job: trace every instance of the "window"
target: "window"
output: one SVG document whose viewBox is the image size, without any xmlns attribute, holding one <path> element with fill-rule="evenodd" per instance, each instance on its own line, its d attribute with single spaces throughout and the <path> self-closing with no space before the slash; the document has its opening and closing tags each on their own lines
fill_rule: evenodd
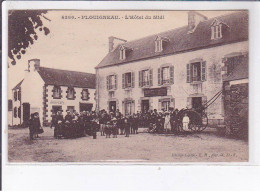
<svg viewBox="0 0 260 194">
<path fill-rule="evenodd" d="M 115 96 L 115 92 L 114 91 L 110 91 L 109 94 L 109 98 L 114 98 Z"/>
<path fill-rule="evenodd" d="M 124 107 L 124 111 L 125 115 L 132 115 L 134 112 L 134 101 L 130 101 L 132 100 L 128 101 L 125 101 L 123 105 Z"/>
<path fill-rule="evenodd" d="M 89 100 L 90 96 L 89 98 L 90 93 L 89 93 L 88 89 L 83 89 L 82 92 L 82 98 L 81 96 L 82 100 Z"/>
<path fill-rule="evenodd" d="M 112 90 L 117 88 L 117 76 L 115 75 L 111 75 L 107 76 L 107 88 L 108 90 Z"/>
<path fill-rule="evenodd" d="M 170 100 L 166 100 L 168 101 L 162 101 L 162 106 L 161 104 L 162 110 L 167 111 L 169 111 L 170 104 Z"/>
<path fill-rule="evenodd" d="M 15 118 L 17 118 L 17 107 L 14 107 L 14 113 L 13 111 L 14 117 Z"/>
<path fill-rule="evenodd" d="M 200 62 L 198 63 L 193 63 L 192 66 L 192 71 L 193 69 L 192 76 L 192 81 L 201 81 L 201 66 Z"/>
<path fill-rule="evenodd" d="M 61 94 L 61 88 L 58 86 L 54 86 L 53 91 L 53 98 L 56 99 L 60 99 L 62 97 Z"/>
<path fill-rule="evenodd" d="M 127 72 L 129 73 L 122 74 L 122 87 L 123 89 L 126 88 L 134 87 L 134 72 Z"/>
<path fill-rule="evenodd" d="M 126 59 L 126 51 L 124 47 L 121 47 L 120 50 L 120 60 L 122 60 Z"/>
<path fill-rule="evenodd" d="M 143 78 L 143 86 L 149 86 L 149 70 L 145 70 L 142 72 Z"/>
<path fill-rule="evenodd" d="M 158 69 L 158 85 L 171 84 L 175 83 L 174 82 L 174 66 L 168 65 L 170 66 L 165 66 L 161 68 Z"/>
<path fill-rule="evenodd" d="M 151 68 L 150 70 L 148 69 L 146 70 L 139 71 L 139 85 L 140 87 L 151 86 L 153 85 L 153 72 Z"/>
<path fill-rule="evenodd" d="M 17 91 L 14 91 L 14 101 L 17 101 Z"/>
<path fill-rule="evenodd" d="M 155 52 L 161 52 L 163 49 L 162 45 L 162 41 L 163 40 L 159 39 L 155 41 Z"/>
<path fill-rule="evenodd" d="M 73 113 L 75 109 L 74 106 L 67 106 L 67 111 L 71 111 L 69 112 Z"/>
<path fill-rule="evenodd" d="M 206 81 L 206 62 L 204 61 L 202 62 L 197 62 L 189 64 L 187 64 L 187 82 L 193 82 L 202 81 Z"/>
<path fill-rule="evenodd" d="M 211 26 L 211 38 L 212 40 L 217 39 L 223 38 L 222 37 L 222 24 L 217 23 L 216 25 Z"/>
<path fill-rule="evenodd" d="M 67 99 L 75 99 L 75 92 L 74 88 L 70 87 L 69 86 L 66 92 L 67 92 Z"/>
<path fill-rule="evenodd" d="M 21 118 L 21 107 L 19 107 L 18 110 L 18 117 Z"/>
<path fill-rule="evenodd" d="M 21 91 L 19 89 L 17 96 L 18 94 L 18 100 L 21 101 Z"/>
</svg>

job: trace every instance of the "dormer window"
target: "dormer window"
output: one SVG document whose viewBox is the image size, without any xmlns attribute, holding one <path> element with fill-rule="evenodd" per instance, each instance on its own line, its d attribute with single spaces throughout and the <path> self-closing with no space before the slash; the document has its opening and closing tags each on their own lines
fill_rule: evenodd
<svg viewBox="0 0 260 194">
<path fill-rule="evenodd" d="M 223 24 L 217 20 L 216 20 L 212 23 L 211 28 L 211 40 L 214 40 L 222 38 L 222 28 Z"/>
<path fill-rule="evenodd" d="M 155 52 L 161 52 L 163 49 L 162 45 L 162 41 L 163 40 L 159 39 L 155 41 Z"/>
<path fill-rule="evenodd" d="M 166 43 L 169 41 L 168 38 L 165 38 L 157 36 L 155 40 L 155 52 L 162 52 Z"/>
<path fill-rule="evenodd" d="M 126 58 L 126 51 L 125 47 L 120 47 L 120 60 L 125 60 Z"/>
</svg>

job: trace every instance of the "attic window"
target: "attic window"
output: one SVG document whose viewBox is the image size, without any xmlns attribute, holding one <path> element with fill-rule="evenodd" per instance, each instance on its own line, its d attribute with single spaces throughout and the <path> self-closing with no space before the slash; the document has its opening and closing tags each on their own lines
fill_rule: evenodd
<svg viewBox="0 0 260 194">
<path fill-rule="evenodd" d="M 157 36 L 155 40 L 155 52 L 162 52 L 166 43 L 169 42 L 169 39 L 164 37 L 161 37 Z"/>
<path fill-rule="evenodd" d="M 125 60 L 126 58 L 126 49 L 124 47 L 120 47 L 120 60 Z"/>
<path fill-rule="evenodd" d="M 162 39 L 157 39 L 155 42 L 155 52 L 161 52 L 163 50 L 162 43 Z"/>
<path fill-rule="evenodd" d="M 211 40 L 214 40 L 222 38 L 222 23 L 220 23 L 220 22 L 216 20 L 212 23 L 211 28 Z"/>
</svg>

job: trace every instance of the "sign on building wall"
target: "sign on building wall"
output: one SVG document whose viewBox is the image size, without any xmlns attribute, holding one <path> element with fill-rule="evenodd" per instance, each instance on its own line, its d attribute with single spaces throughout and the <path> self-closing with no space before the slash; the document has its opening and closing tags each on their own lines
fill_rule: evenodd
<svg viewBox="0 0 260 194">
<path fill-rule="evenodd" d="M 144 97 L 148 97 L 161 96 L 167 96 L 167 89 L 166 87 L 162 87 L 160 88 L 153 88 L 149 89 L 151 88 L 144 89 Z"/>
</svg>

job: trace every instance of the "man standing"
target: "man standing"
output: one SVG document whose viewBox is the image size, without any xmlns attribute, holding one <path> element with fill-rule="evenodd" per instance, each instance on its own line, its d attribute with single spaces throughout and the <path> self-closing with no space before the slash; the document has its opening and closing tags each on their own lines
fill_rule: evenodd
<svg viewBox="0 0 260 194">
<path fill-rule="evenodd" d="M 124 118 L 124 128 L 126 136 L 124 137 L 129 137 L 130 129 L 129 119 L 128 118 Z"/>
</svg>

